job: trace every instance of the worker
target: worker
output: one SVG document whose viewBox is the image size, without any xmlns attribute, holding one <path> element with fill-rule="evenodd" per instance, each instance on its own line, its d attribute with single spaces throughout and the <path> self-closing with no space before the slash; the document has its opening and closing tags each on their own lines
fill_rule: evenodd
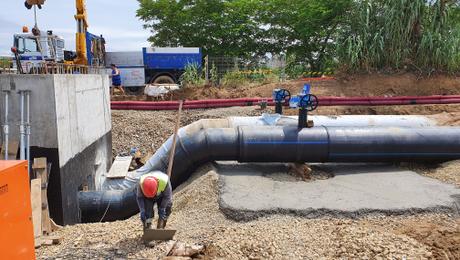
<svg viewBox="0 0 460 260">
<path fill-rule="evenodd" d="M 119 88 L 117 89 L 121 90 L 122 94 L 125 95 L 125 92 L 122 85 L 121 84 L 121 76 L 120 71 L 116 65 L 115 64 L 111 64 L 112 73 L 111 78 L 112 76 L 112 85 L 110 93 L 113 95 L 114 89 L 115 88 Z"/>
<path fill-rule="evenodd" d="M 166 174 L 159 171 L 155 171 L 141 176 L 136 192 L 136 197 L 140 212 L 140 217 L 143 224 L 144 230 L 150 228 L 154 217 L 154 209 L 153 209 L 155 202 L 157 205 L 159 218 L 157 224 L 157 229 L 164 229 L 165 227 L 172 208 L 172 189 L 169 177 Z"/>
</svg>

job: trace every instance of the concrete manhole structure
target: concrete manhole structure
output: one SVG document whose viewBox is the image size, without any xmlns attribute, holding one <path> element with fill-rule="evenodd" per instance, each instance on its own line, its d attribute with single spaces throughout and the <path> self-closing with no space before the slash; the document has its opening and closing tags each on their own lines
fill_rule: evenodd
<svg viewBox="0 0 460 260">
<path fill-rule="evenodd" d="M 216 167 L 219 177 L 219 202 L 221 210 L 230 218 L 236 220 L 249 220 L 271 214 L 291 214 L 314 218 L 323 216 L 354 217 L 373 214 L 398 215 L 429 212 L 436 212 L 457 213 L 460 205 L 460 189 L 452 185 L 443 183 L 437 180 L 422 176 L 414 172 L 402 169 L 390 164 L 323 164 L 319 167 L 327 172 L 332 172 L 335 177 L 311 182 L 293 181 L 288 176 L 286 180 L 266 177 L 270 175 L 277 176 L 286 172 L 286 166 L 282 164 L 272 164 L 268 166 L 262 166 L 255 164 L 239 164 L 235 162 L 217 162 Z"/>
</svg>

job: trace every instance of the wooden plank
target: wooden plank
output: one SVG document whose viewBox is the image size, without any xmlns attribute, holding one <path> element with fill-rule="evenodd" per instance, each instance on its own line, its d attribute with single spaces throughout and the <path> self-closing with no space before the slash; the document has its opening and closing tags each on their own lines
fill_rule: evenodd
<svg viewBox="0 0 460 260">
<path fill-rule="evenodd" d="M 132 160 L 132 156 L 117 156 L 114 161 L 110 170 L 106 177 L 109 178 L 124 178 L 127 174 Z"/>
<path fill-rule="evenodd" d="M 63 227 L 55 223 L 53 219 L 50 218 L 51 231 L 53 232 L 58 230 L 62 228 Z"/>
<path fill-rule="evenodd" d="M 41 221 L 42 215 L 42 210 L 41 189 L 41 179 L 33 179 L 31 182 L 31 198 L 32 214 L 34 230 L 34 237 L 37 238 L 41 236 L 42 232 L 42 224 L 41 226 L 42 220 Z"/>
<path fill-rule="evenodd" d="M 41 187 L 42 209 L 42 234 L 50 234 L 52 231 L 49 213 L 49 209 L 47 197 L 48 176 L 47 163 L 47 158 L 34 158 L 34 162 L 32 168 L 34 169 L 36 177 L 40 179 L 42 184 Z"/>
<path fill-rule="evenodd" d="M 8 149 L 8 159 L 10 160 L 14 160 L 17 158 L 17 154 L 19 145 L 19 142 L 10 140 L 9 142 Z M 6 157 L 4 155 L 5 153 L 5 148 L 4 144 L 2 144 L 0 156 L 1 161 L 2 160 Z"/>
<path fill-rule="evenodd" d="M 146 229 L 148 230 L 144 230 L 144 232 L 142 238 L 144 242 L 157 241 L 163 241 L 172 240 L 176 232 L 176 230 L 168 229 Z"/>
<path fill-rule="evenodd" d="M 61 243 L 62 238 L 59 236 L 44 236 L 42 237 L 41 238 L 41 245 L 56 245 Z"/>
<path fill-rule="evenodd" d="M 47 158 L 43 157 L 39 158 L 34 158 L 33 164 L 32 167 L 34 169 L 46 169 L 47 165 Z"/>
</svg>

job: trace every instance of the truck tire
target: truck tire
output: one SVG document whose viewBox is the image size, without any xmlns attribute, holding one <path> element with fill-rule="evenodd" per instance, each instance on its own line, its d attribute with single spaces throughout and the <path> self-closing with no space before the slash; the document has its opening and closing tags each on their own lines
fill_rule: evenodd
<svg viewBox="0 0 460 260">
<path fill-rule="evenodd" d="M 173 78 L 167 75 L 163 75 L 156 77 L 152 82 L 152 84 L 175 84 L 175 82 Z"/>
</svg>

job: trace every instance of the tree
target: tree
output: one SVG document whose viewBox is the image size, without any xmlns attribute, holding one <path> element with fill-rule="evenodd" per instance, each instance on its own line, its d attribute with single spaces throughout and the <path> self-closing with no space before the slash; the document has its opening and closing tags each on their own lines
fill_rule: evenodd
<svg viewBox="0 0 460 260">
<path fill-rule="evenodd" d="M 272 51 L 276 53 L 283 52 L 294 57 L 296 62 L 304 63 L 309 66 L 315 71 L 319 71 L 325 68 L 331 61 L 335 55 L 335 38 L 336 32 L 345 19 L 352 2 L 351 0 L 324 0 L 320 1 L 316 0 L 292 1 L 277 0 L 264 1 L 264 11 L 263 22 L 269 27 L 268 34 L 272 43 Z"/>
<path fill-rule="evenodd" d="M 202 47 L 205 53 L 211 53 L 217 55 L 246 56 L 259 55 L 261 50 L 260 46 L 264 46 L 264 42 L 263 30 L 258 23 L 256 18 L 258 1 L 250 0 L 225 1 L 217 0 L 139 0 L 140 4 L 140 8 L 137 12 L 137 16 L 146 23 L 145 27 L 151 29 L 152 35 L 149 40 L 153 45 L 162 46 L 197 46 Z"/>
<path fill-rule="evenodd" d="M 200 46 L 208 53 L 219 55 L 241 56 L 245 57 L 262 56 L 268 53 L 278 53 L 283 52 L 295 55 L 296 59 L 319 68 L 324 61 L 331 58 L 334 51 L 332 39 L 335 30 L 344 16 L 352 0 L 306 0 L 302 1 L 288 0 L 186 0 L 139 0 L 140 8 L 137 13 L 138 17 L 146 23 L 146 28 L 150 28 L 153 34 L 148 40 L 154 45 L 187 46 Z"/>
</svg>

